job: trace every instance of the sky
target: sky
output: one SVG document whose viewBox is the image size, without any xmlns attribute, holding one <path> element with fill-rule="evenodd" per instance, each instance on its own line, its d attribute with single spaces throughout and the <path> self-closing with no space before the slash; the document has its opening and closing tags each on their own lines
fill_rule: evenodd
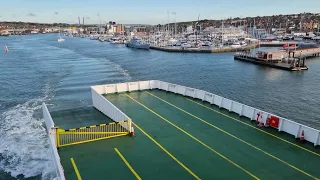
<svg viewBox="0 0 320 180">
<path fill-rule="evenodd" d="M 246 17 L 283 14 L 289 14 L 307 12 L 320 13 L 320 0 L 255 0 L 112 0 L 22 0 L 0 0 L 0 21 L 25 21 L 30 22 L 53 23 L 59 22 L 74 23 L 78 23 L 78 16 L 85 18 L 85 24 L 93 24 L 104 23 L 111 21 L 124 24 L 161 24 L 169 22 L 175 22 L 196 20 L 200 14 L 200 19 L 225 19 L 231 17 Z"/>
</svg>

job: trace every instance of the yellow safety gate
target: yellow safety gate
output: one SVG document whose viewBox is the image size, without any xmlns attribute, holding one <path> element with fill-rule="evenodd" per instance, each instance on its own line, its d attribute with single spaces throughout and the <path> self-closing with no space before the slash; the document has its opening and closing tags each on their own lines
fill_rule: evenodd
<svg viewBox="0 0 320 180">
<path fill-rule="evenodd" d="M 57 128 L 56 133 L 56 137 L 57 147 L 60 147 L 72 145 L 99 140 L 127 135 L 130 134 L 128 130 L 130 126 L 130 121 L 128 120 L 123 120 L 123 121 L 108 123 L 110 124 L 103 124 L 77 128 L 65 130 L 60 128 Z"/>
</svg>

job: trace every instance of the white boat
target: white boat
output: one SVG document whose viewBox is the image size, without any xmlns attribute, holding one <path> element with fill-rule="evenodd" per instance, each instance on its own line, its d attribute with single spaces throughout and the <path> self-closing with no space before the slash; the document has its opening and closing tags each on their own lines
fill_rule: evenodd
<svg viewBox="0 0 320 180">
<path fill-rule="evenodd" d="M 113 38 L 109 41 L 113 44 L 123 44 L 123 40 L 119 39 L 121 38 L 116 37 L 114 38 Z"/>
<path fill-rule="evenodd" d="M 173 46 L 177 44 L 178 42 L 179 41 L 173 38 L 170 38 L 168 41 L 168 45 L 171 46 Z"/>
<path fill-rule="evenodd" d="M 242 46 L 247 46 L 247 43 L 245 41 L 241 41 L 240 44 Z"/>
<path fill-rule="evenodd" d="M 241 46 L 240 42 L 234 42 L 231 46 L 231 48 L 240 48 Z"/>
<path fill-rule="evenodd" d="M 139 39 L 138 39 L 134 37 L 125 45 L 128 47 L 134 48 L 137 49 L 147 49 L 147 51 L 150 47 L 150 44 L 148 44 Z"/>
<path fill-rule="evenodd" d="M 320 40 L 320 36 L 314 36 L 316 37 L 312 37 L 312 40 Z"/>
<path fill-rule="evenodd" d="M 191 48 L 193 46 L 187 43 L 183 43 L 182 45 L 181 43 L 181 48 L 183 49 L 187 48 Z"/>
<path fill-rule="evenodd" d="M 61 31 L 59 26 L 59 37 L 57 41 L 60 42 L 62 42 L 66 40 L 61 37 Z"/>
<path fill-rule="evenodd" d="M 62 42 L 66 40 L 61 37 L 59 37 L 58 40 L 58 42 Z"/>
<path fill-rule="evenodd" d="M 119 40 L 112 40 L 111 43 L 114 44 L 121 44 L 121 41 Z"/>
</svg>

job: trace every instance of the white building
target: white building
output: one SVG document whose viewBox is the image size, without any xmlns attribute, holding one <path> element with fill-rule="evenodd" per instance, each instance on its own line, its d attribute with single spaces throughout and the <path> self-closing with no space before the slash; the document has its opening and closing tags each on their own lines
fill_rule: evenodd
<svg viewBox="0 0 320 180">
<path fill-rule="evenodd" d="M 106 31 L 109 35 L 110 34 L 116 33 L 116 26 L 109 24 L 107 24 L 106 27 Z"/>
</svg>

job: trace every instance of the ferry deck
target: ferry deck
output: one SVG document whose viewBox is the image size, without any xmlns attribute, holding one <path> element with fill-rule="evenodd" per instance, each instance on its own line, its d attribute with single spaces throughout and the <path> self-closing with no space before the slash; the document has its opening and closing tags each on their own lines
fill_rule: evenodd
<svg viewBox="0 0 320 180">
<path fill-rule="evenodd" d="M 302 143 L 290 135 L 273 128 L 259 127 L 256 122 L 203 101 L 161 90 L 155 89 L 102 95 L 132 119 L 135 131 L 134 136 L 124 136 L 58 148 L 58 151 L 66 179 L 100 180 L 105 179 L 298 179 L 320 179 L 320 147 L 308 142 Z M 97 110 L 93 108 L 84 112 L 82 109 L 71 112 L 52 112 L 53 119 L 56 125 L 65 128 L 79 127 L 111 122 L 112 120 Z"/>
</svg>

